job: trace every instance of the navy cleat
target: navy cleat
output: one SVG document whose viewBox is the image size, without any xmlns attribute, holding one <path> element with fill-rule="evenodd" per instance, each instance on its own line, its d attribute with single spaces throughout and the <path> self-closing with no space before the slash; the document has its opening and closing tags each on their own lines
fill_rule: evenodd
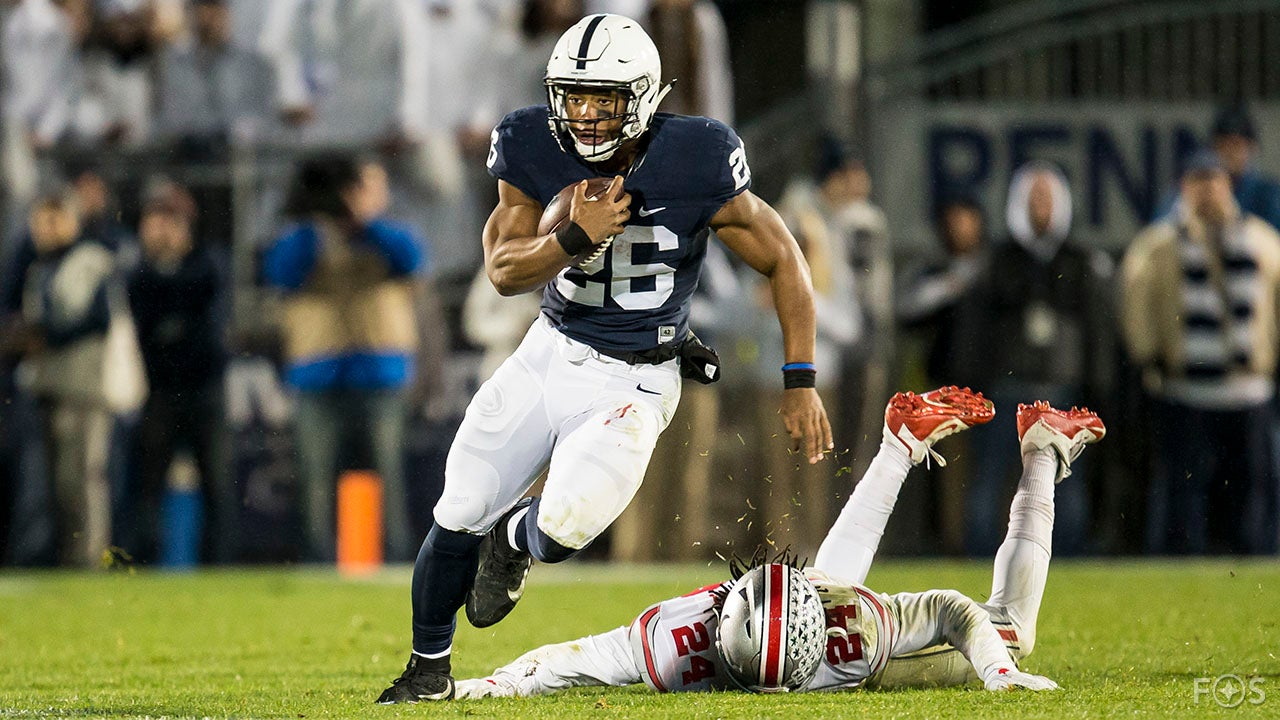
<svg viewBox="0 0 1280 720">
<path fill-rule="evenodd" d="M 455 692 L 455 682 L 451 674 L 450 659 L 447 655 L 441 658 L 429 659 L 413 653 L 404 671 L 380 696 L 376 702 L 385 705 L 393 704 L 416 703 L 423 701 L 441 701 L 453 699 Z"/>
<path fill-rule="evenodd" d="M 466 615 L 470 623 L 477 628 L 489 627 L 499 622 L 513 610 L 523 594 L 527 575 L 531 566 L 532 558 L 528 552 L 512 548 L 508 538 L 508 526 L 514 515 L 528 509 L 534 498 L 524 498 L 513 507 L 487 534 L 480 547 L 480 558 L 476 577 L 466 603 Z"/>
</svg>

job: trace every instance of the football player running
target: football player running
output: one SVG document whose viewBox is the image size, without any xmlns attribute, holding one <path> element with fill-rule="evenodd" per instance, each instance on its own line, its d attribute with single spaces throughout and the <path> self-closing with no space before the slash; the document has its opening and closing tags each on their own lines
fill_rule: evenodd
<svg viewBox="0 0 1280 720">
<path fill-rule="evenodd" d="M 449 699 L 454 693 L 450 657 L 457 610 L 465 604 L 470 623 L 479 628 L 499 622 L 519 600 L 531 560 L 560 563 L 588 545 L 623 512 L 641 483 L 658 435 L 668 424 L 679 400 L 682 375 L 709 382 L 719 375 L 718 360 L 689 333 L 688 315 L 710 231 L 749 265 L 769 278 L 784 342 L 782 421 L 795 448 L 813 463 L 834 447 L 826 412 L 814 388 L 815 309 L 808 268 L 795 241 L 775 211 L 749 191 L 751 176 L 742 142 L 729 127 L 710 119 L 655 112 L 664 94 L 657 47 L 634 20 L 601 13 L 585 18 L 560 37 L 546 68 L 547 105 L 525 108 L 506 115 L 493 132 L 487 167 L 498 180 L 499 200 L 484 229 L 483 244 L 487 276 L 504 296 L 542 290 L 542 313 L 513 355 L 477 390 L 448 455 L 443 493 L 415 565 L 412 582 L 412 655 L 403 674 L 378 699 L 379 704 Z M 537 233 L 542 213 L 563 188 L 576 184 L 567 221 L 551 234 Z M 589 202 L 585 195 L 586 179 L 611 176 L 609 190 Z M 542 497 L 521 500 L 543 469 L 548 472 Z"/>
<path fill-rule="evenodd" d="M 903 482 L 913 466 L 935 455 L 931 445 L 941 438 L 992 418 L 994 408 L 979 394 L 951 387 L 920 395 L 902 392 L 889 401 L 881 448 L 821 546 L 813 567 L 801 571 L 779 562 L 753 568 L 733 580 L 653 605 L 625 628 L 531 651 L 486 677 L 457 683 L 458 698 L 533 696 L 577 686 L 623 686 L 642 682 L 661 692 L 736 688 L 760 692 L 950 686 L 980 679 L 988 690 L 1057 688 L 1053 680 L 1020 671 L 1017 663 L 1032 651 L 1050 557 L 1055 484 L 1070 474 L 1070 465 L 1086 444 L 1100 440 L 1106 431 L 1097 415 L 1086 410 L 1059 411 L 1044 403 L 1019 406 L 1017 423 L 1024 468 L 1012 504 L 1007 536 L 996 556 L 990 601 L 978 603 L 953 589 L 884 595 L 861 586 Z"/>
</svg>

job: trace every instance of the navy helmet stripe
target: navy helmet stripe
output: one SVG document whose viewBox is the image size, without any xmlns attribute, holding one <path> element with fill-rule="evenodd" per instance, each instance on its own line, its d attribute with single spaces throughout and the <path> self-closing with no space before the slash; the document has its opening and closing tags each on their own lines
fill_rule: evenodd
<svg viewBox="0 0 1280 720">
<path fill-rule="evenodd" d="M 577 58 L 576 69 L 585 69 L 589 50 L 590 43 L 596 29 L 605 17 L 604 13 L 596 16 L 591 20 L 586 28 L 577 53 Z"/>
</svg>

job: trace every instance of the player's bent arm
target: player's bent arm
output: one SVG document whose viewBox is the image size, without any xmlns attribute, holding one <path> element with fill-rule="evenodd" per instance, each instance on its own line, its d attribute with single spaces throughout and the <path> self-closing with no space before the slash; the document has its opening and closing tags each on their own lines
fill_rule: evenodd
<svg viewBox="0 0 1280 720">
<path fill-rule="evenodd" d="M 900 617 L 900 632 L 890 651 L 891 657 L 901 656 L 944 643 L 952 645 L 966 657 L 989 690 L 1004 690 L 1019 687 L 1037 690 L 1056 689 L 1057 685 L 1047 678 L 1020 672 L 993 624 L 987 611 L 975 601 L 955 590 L 932 590 L 919 593 L 901 593 L 891 596 Z"/>
<path fill-rule="evenodd" d="M 785 362 L 812 362 L 815 356 L 816 324 L 815 302 L 808 266 L 796 241 L 776 211 L 748 190 L 736 196 L 716 212 L 709 224 L 724 244 L 754 269 L 769 278 L 773 300 L 783 334 Z M 784 392 L 782 415 L 787 430 L 812 463 L 833 447 L 829 422 L 817 392 L 810 388 L 795 388 Z"/>
<path fill-rule="evenodd" d="M 723 243 L 756 271 L 769 278 L 774 302 L 783 332 L 786 362 L 812 362 L 815 350 L 816 316 L 812 285 L 807 264 L 796 241 L 775 210 L 748 190 L 726 203 L 711 219 L 709 224 Z"/>
<path fill-rule="evenodd" d="M 456 697 L 460 699 L 491 697 L 529 697 L 543 695 L 574 687 L 609 686 L 625 686 L 644 682 L 630 650 L 628 628 L 624 626 L 605 633 L 567 642 L 543 646 L 527 653 L 483 678 L 458 681 L 456 685 Z"/>
<path fill-rule="evenodd" d="M 538 235 L 537 230 L 543 209 L 540 204 L 509 183 L 498 180 L 499 199 L 485 226 L 483 233 L 483 246 L 487 275 L 498 292 L 504 296 L 516 295 L 542 288 L 573 260 L 564 250 L 553 234 Z"/>
</svg>

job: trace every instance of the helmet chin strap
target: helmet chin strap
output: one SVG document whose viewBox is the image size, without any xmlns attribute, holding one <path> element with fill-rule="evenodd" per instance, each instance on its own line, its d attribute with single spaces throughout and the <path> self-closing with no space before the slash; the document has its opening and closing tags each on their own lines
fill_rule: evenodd
<svg viewBox="0 0 1280 720">
<path fill-rule="evenodd" d="M 666 84 L 659 92 L 653 103 L 655 113 L 658 106 L 668 93 L 672 90 L 675 81 L 673 81 Z"/>
<path fill-rule="evenodd" d="M 620 136 L 617 140 L 613 141 L 613 146 L 606 150 L 597 150 L 596 146 L 585 144 L 580 141 L 570 132 L 576 150 L 581 157 L 589 162 L 601 162 L 610 159 L 624 143 L 626 139 Z"/>
</svg>

